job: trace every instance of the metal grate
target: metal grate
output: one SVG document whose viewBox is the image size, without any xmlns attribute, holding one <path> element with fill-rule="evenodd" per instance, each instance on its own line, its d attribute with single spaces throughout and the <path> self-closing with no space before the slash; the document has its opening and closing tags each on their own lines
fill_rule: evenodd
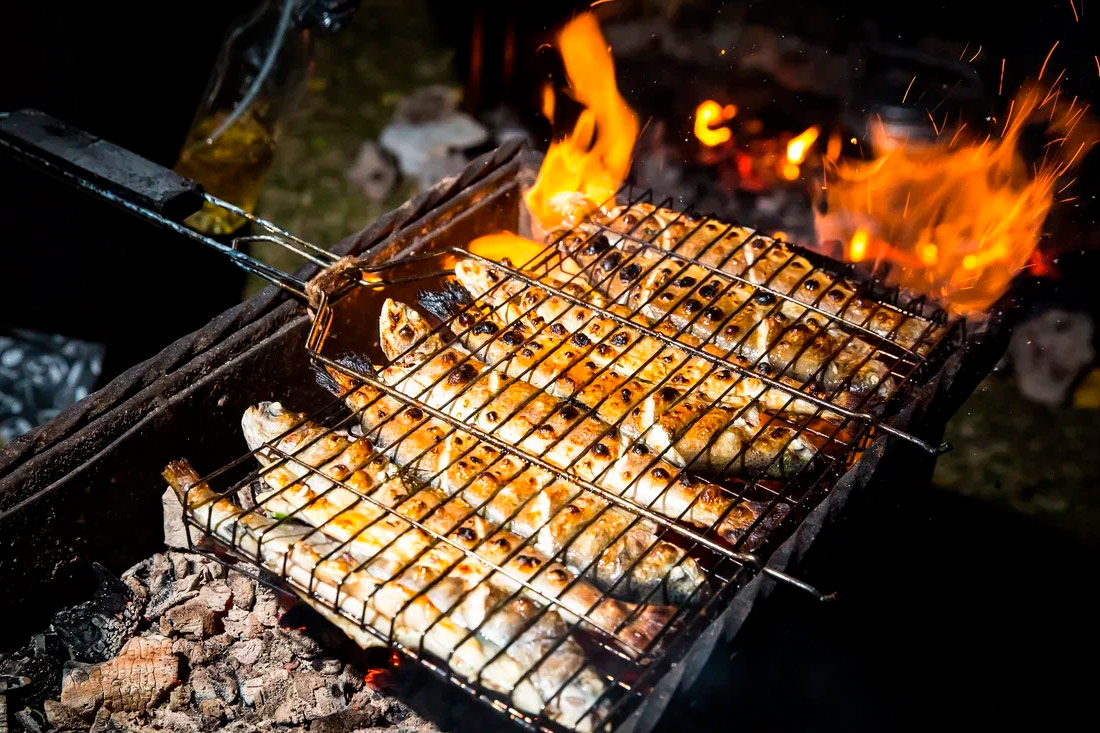
<svg viewBox="0 0 1100 733">
<path fill-rule="evenodd" d="M 341 386 L 341 397 L 315 415 L 288 415 L 266 406 L 279 430 L 264 432 L 247 455 L 203 478 L 180 461 L 164 472 L 183 499 L 185 522 L 273 574 L 331 617 L 418 660 L 427 668 L 530 727 L 557 730 L 603 729 L 626 718 L 742 585 L 759 572 L 817 591 L 760 563 L 754 552 L 768 552 L 812 508 L 878 433 L 887 433 L 933 452 L 941 450 L 891 426 L 884 417 L 940 364 L 938 346 L 961 326 L 919 299 L 902 304 L 899 292 L 759 233 L 653 204 L 653 194 L 626 189 L 571 230 L 556 233 L 521 269 L 459 249 L 427 247 L 421 255 L 373 267 L 334 255 L 195 187 L 117 149 L 88 157 L 89 136 L 61 139 L 56 122 L 24 114 L 0 140 L 4 148 L 137 214 L 223 252 L 236 263 L 308 301 L 315 316 L 306 349 Z M 460 260 L 493 270 L 495 280 L 415 339 L 385 368 L 328 354 L 342 321 L 365 319 L 358 295 L 406 291 L 409 283 L 428 282 Z M 627 332 L 627 345 L 573 386 L 571 403 L 549 397 L 526 381 L 547 378 L 542 355 L 516 369 L 515 352 L 534 340 L 581 333 L 571 361 L 596 358 L 616 333 Z M 675 423 L 665 446 L 644 430 L 629 437 L 631 405 L 656 396 L 669 412 L 704 393 L 728 420 L 689 447 L 681 443 L 695 421 Z M 224 244 L 186 228 L 171 216 L 204 199 L 248 219 L 260 233 Z M 240 243 L 271 241 L 326 269 L 308 283 L 243 254 Z M 480 379 L 498 367 L 509 372 L 492 383 L 503 395 L 518 395 L 505 412 L 533 417 L 519 433 L 507 418 L 492 426 L 470 411 L 493 401 Z M 487 363 L 447 345 L 479 335 L 478 326 L 504 316 L 499 334 L 519 333 Z M 607 375 L 632 389 L 616 417 L 613 392 L 585 401 L 583 390 Z M 483 516 L 519 486 L 514 474 L 537 478 L 505 515 Z M 583 534 L 615 518 L 581 563 L 573 552 Z M 542 537 L 572 506 L 583 514 L 570 532 Z M 562 324 L 560 314 L 533 318 L 533 310 L 552 299 L 580 321 Z M 716 451 L 733 423 L 750 426 L 716 462 Z M 582 426 L 589 440 L 569 454 L 554 450 Z M 551 508 L 520 528 L 525 509 L 546 496 Z M 664 563 L 654 577 L 637 576 L 656 557 Z M 694 383 L 676 384 L 681 367 L 693 369 Z M 633 460 L 631 476 L 623 478 L 619 458 Z M 799 462 L 786 461 L 796 443 L 804 450 Z M 458 373 L 452 389 L 435 389 Z M 661 371 L 666 355 L 677 368 Z M 561 431 L 539 438 L 546 425 Z"/>
<path fill-rule="evenodd" d="M 459 249 L 428 251 L 418 261 L 467 259 L 493 271 L 495 280 L 472 305 L 458 307 L 392 361 L 409 363 L 399 372 L 332 358 L 323 351 L 335 309 L 350 287 L 312 294 L 316 315 L 308 349 L 351 393 L 194 485 L 214 492 L 204 499 L 188 494 L 186 521 L 273 572 L 315 602 L 341 615 L 489 704 L 532 727 L 559 730 L 603 727 L 627 714 L 713 610 L 758 570 L 800 582 L 760 566 L 752 550 L 770 545 L 816 502 L 877 431 L 889 432 L 934 452 L 938 449 L 883 423 L 880 413 L 918 377 L 949 330 L 941 312 L 922 317 L 922 302 L 901 306 L 879 295 L 866 319 L 855 323 L 847 306 L 852 297 L 870 301 L 878 282 L 851 283 L 811 262 L 812 255 L 747 231 L 723 262 L 709 263 L 706 255 L 735 229 L 729 226 L 687 255 L 681 249 L 709 220 L 646 205 L 652 196 L 646 192 L 615 209 L 558 234 L 521 269 Z M 615 358 L 651 339 L 661 348 L 628 370 L 615 364 L 592 370 L 593 379 L 612 371 L 623 384 L 640 379 L 648 391 L 631 398 L 636 405 L 673 384 L 676 368 L 653 380 L 654 359 L 671 351 L 706 379 L 724 371 L 725 396 L 771 390 L 783 397 L 781 409 L 760 410 L 754 398 L 727 413 L 738 421 L 755 412 L 759 436 L 780 425 L 786 440 L 770 450 L 771 460 L 746 471 L 753 440 L 745 440 L 723 469 L 668 460 L 676 443 L 646 452 L 648 463 L 628 484 L 612 480 L 613 468 L 581 468 L 587 448 L 562 461 L 560 435 L 535 450 L 531 439 L 546 423 L 532 422 L 522 434 L 487 426 L 469 413 L 469 398 L 480 408 L 479 376 L 452 390 L 436 390 L 449 374 L 502 370 L 509 355 L 545 335 L 578 309 L 589 315 L 568 327 L 570 335 L 601 323 L 603 339 L 580 339 L 572 363 L 584 361 L 616 333 L 629 332 L 630 342 Z M 718 284 L 712 302 L 743 285 L 768 295 L 753 322 L 762 329 L 776 313 L 790 313 L 770 344 L 812 317 L 814 333 L 835 332 L 836 351 L 821 358 L 819 371 L 830 370 L 841 352 L 856 344 L 863 355 L 824 390 L 818 377 L 792 379 L 787 367 L 769 368 L 768 350 L 749 358 L 740 343 L 719 350 L 693 336 L 694 319 L 673 328 L 666 319 L 645 317 L 652 300 L 638 301 L 635 284 L 666 267 L 670 283 L 699 271 Z M 539 525 L 517 534 L 502 562 L 488 545 L 535 500 L 532 494 L 485 532 L 457 534 L 515 485 L 505 477 L 529 471 L 560 487 L 563 497 Z M 486 625 L 519 603 L 534 607 L 511 635 L 521 637 L 553 617 L 553 630 L 520 665 L 522 674 L 503 687 L 488 671 L 515 650 L 502 643 L 473 674 L 460 674 L 463 645 L 487 638 Z M 626 588 L 655 551 L 638 553 L 616 578 L 583 597 L 594 600 L 590 608 L 578 608 L 570 592 L 595 584 L 599 566 L 630 534 L 640 532 L 677 553 L 665 577 L 641 594 Z M 448 615 L 491 581 L 468 581 L 449 607 L 409 637 L 390 623 L 434 596 L 465 564 L 478 568 L 471 577 L 496 577 L 495 596 L 480 623 L 461 623 Z M 409 536 L 417 536 L 414 553 L 397 564 L 395 578 L 434 553 L 446 558 L 391 616 L 378 611 L 377 595 L 390 589 L 382 579 L 369 594 L 361 590 L 373 560 L 392 555 Z M 780 268 L 762 278 L 729 264 L 747 250 L 756 264 L 777 253 L 805 270 L 796 285 L 814 276 L 847 289 L 851 297 L 833 304 L 779 282 Z M 316 449 L 334 438 L 342 447 L 367 439 L 405 489 L 396 492 L 384 482 L 355 482 L 355 465 L 331 465 L 336 456 Z M 489 364 L 464 351 L 440 371 L 438 357 L 505 312 L 505 328 L 523 328 L 523 339 L 498 349 L 506 354 Z M 628 414 L 608 422 L 605 397 L 587 403 L 561 400 L 572 411 L 567 424 L 590 426 L 597 436 L 589 448 L 619 440 Z M 537 538 L 584 496 L 598 507 L 552 552 L 540 552 Z M 625 518 L 585 566 L 569 561 L 575 538 L 612 515 Z M 355 282 L 380 290 L 408 278 L 384 276 L 411 263 L 405 260 L 376 267 L 345 268 Z M 236 495 L 249 488 L 254 506 L 227 516 L 210 510 L 216 498 Z M 495 489 L 469 502 L 467 489 L 510 459 L 513 463 Z M 872 360 L 883 366 L 876 389 L 853 391 L 852 379 Z M 367 553 L 350 549 L 388 523 L 405 528 Z M 320 512 L 318 505 L 360 508 L 370 522 L 340 528 L 336 510 Z M 297 526 L 293 546 L 314 553 L 304 566 L 272 542 Z M 631 484 L 664 470 L 664 488 L 642 502 Z M 792 470 L 779 464 L 797 441 L 813 446 L 813 456 Z M 704 580 L 679 598 L 669 585 L 673 572 L 682 577 L 689 567 Z M 544 362 L 540 358 L 500 380 L 501 390 L 524 384 Z M 511 406 L 513 416 L 553 398 L 533 387 Z M 448 655 L 432 639 L 433 631 L 452 624 L 462 629 Z M 579 650 L 585 661 L 556 678 L 541 671 Z M 327 255 L 276 229 L 273 238 L 323 260 Z M 493 458 L 480 471 L 458 471 L 462 461 L 487 450 Z M 443 460 L 431 457 L 430 449 L 455 440 L 467 447 Z M 634 605 L 611 621 L 600 610 L 628 595 Z M 551 297 L 566 305 L 557 319 L 533 317 Z M 539 582 L 563 565 L 568 577 L 553 593 Z M 433 506 L 400 504 L 419 491 L 436 492 Z M 528 556 L 539 567 L 532 575 L 518 571 L 514 561 Z M 581 688 L 593 693 L 582 705 L 562 702 Z M 705 502 L 714 506 L 713 521 L 701 523 L 697 509 Z M 715 430 L 697 452 L 704 456 L 723 435 Z M 668 494 L 686 484 L 687 501 L 668 502 Z M 439 336 L 448 345 L 425 354 L 423 346 Z M 887 326 L 868 325 L 879 312 L 891 313 Z M 696 278 L 678 304 L 705 286 Z M 670 406 L 697 393 L 683 386 Z M 793 366 L 812 341 L 783 360 Z M 534 706 L 522 689 L 539 688 Z M 263 465 L 239 475 L 253 457 Z M 671 238 L 678 225 L 689 225 L 687 234 Z M 647 621 L 652 634 L 631 635 Z M 598 256 L 582 261 L 593 242 Z M 300 494 L 311 481 L 323 488 Z M 718 329 L 748 310 L 725 317 Z"/>
</svg>

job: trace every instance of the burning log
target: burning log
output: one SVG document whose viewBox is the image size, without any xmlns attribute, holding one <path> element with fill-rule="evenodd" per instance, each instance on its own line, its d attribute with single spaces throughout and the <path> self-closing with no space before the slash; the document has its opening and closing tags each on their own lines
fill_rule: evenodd
<svg viewBox="0 0 1100 733">
<path fill-rule="evenodd" d="M 171 688 L 179 684 L 180 663 L 169 639 L 160 636 L 134 637 L 124 645 L 118 657 L 100 664 L 70 663 L 64 670 L 62 685 L 61 704 L 84 715 L 92 714 L 101 707 L 109 711 L 140 711 L 163 700 Z"/>
</svg>

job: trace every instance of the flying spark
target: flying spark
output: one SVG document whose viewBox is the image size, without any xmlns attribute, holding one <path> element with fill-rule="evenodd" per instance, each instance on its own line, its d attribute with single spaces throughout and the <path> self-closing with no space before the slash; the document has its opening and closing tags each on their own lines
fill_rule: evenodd
<svg viewBox="0 0 1100 733">
<path fill-rule="evenodd" d="M 1005 60 L 1006 59 L 1002 58 L 1001 71 L 998 92 L 998 96 L 1001 96 L 1003 89 L 1003 81 L 1005 66 Z M 1097 60 L 1098 67 L 1098 71 L 1100 71 L 1100 57 Z"/>
<path fill-rule="evenodd" d="M 1080 19 L 1076 8 L 1073 0 L 1069 0 L 1070 6 L 1075 18 L 1075 22 L 1079 22 Z"/>
<path fill-rule="evenodd" d="M 1044 73 L 1047 65 L 1053 53 L 1059 44 L 1060 41 L 1055 41 L 1052 47 L 1048 53 L 1043 63 L 1038 76 L 1038 79 L 1041 80 Z"/>
<path fill-rule="evenodd" d="M 967 125 L 968 124 L 964 122 L 962 126 L 958 128 L 958 129 L 950 141 L 949 146 L 953 146 L 960 133 L 964 130 Z"/>
<path fill-rule="evenodd" d="M 982 48 L 981 43 L 976 53 L 969 59 L 968 63 L 972 63 L 977 59 L 980 54 L 982 50 Z"/>
<path fill-rule="evenodd" d="M 902 104 L 904 105 L 910 90 L 915 82 L 916 76 L 914 76 L 911 80 L 903 96 L 902 100 Z"/>
<path fill-rule="evenodd" d="M 935 120 L 932 116 L 930 112 L 929 111 L 928 115 L 935 132 L 938 137 L 939 134 L 939 130 L 936 124 Z"/>
</svg>

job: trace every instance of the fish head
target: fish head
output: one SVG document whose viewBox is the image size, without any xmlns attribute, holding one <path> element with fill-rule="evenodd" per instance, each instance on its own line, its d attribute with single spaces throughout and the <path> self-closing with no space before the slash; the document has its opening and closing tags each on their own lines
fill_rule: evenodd
<svg viewBox="0 0 1100 733">
<path fill-rule="evenodd" d="M 455 264 L 455 277 L 464 288 L 475 297 L 479 297 L 490 291 L 503 277 L 502 273 L 483 261 L 475 258 L 466 258 Z"/>
<path fill-rule="evenodd" d="M 265 401 L 247 408 L 242 418 L 242 430 L 250 450 L 254 450 L 288 432 L 306 419 L 304 413 L 299 413 L 288 410 L 279 402 Z"/>
</svg>

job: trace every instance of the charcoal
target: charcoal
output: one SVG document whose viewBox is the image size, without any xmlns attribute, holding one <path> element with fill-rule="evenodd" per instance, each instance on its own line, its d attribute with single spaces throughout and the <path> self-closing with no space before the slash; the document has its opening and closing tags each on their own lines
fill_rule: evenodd
<svg viewBox="0 0 1100 733">
<path fill-rule="evenodd" d="M 212 542 L 207 535 L 193 527 L 189 531 L 184 522 L 180 502 L 173 489 L 167 488 L 162 496 L 163 512 L 163 528 L 165 545 L 171 549 L 188 550 L 211 550 L 213 546 Z"/>
<path fill-rule="evenodd" d="M 28 733 L 43 733 L 50 729 L 50 725 L 44 713 L 33 708 L 25 707 L 13 714 L 15 719 Z"/>
<path fill-rule="evenodd" d="M 30 680 L 29 684 L 8 696 L 9 706 L 13 703 L 36 707 L 40 706 L 45 699 L 59 696 L 61 675 L 64 663 L 70 659 L 69 651 L 55 633 L 48 632 L 36 635 L 20 648 L 12 652 L 0 654 L 0 675 L 8 677 L 24 677 Z"/>
<path fill-rule="evenodd" d="M 182 635 L 194 637 L 201 639 L 213 635 L 217 628 L 217 618 L 215 613 L 207 604 L 205 600 L 196 596 L 183 604 L 171 608 L 160 618 L 160 630 L 165 636 L 176 635 Z"/>
<path fill-rule="evenodd" d="M 44 701 L 44 713 L 49 723 L 53 728 L 67 731 L 80 730 L 88 730 L 91 724 L 84 720 L 79 711 L 55 700 L 48 700 Z"/>
<path fill-rule="evenodd" d="M 33 733 L 60 730 L 117 733 L 201 733 L 214 730 L 241 733 L 350 733 L 385 727 L 428 732 L 435 729 L 399 702 L 365 686 L 363 672 L 330 653 L 347 640 L 309 607 L 295 605 L 282 615 L 277 593 L 244 575 L 225 572 L 225 567 L 202 555 L 172 551 L 154 556 L 125 572 L 121 578 L 102 581 L 115 592 L 125 592 L 136 618 L 147 618 L 140 632 L 134 631 L 115 657 L 94 664 L 71 659 L 65 642 L 53 632 L 39 635 L 18 651 L 0 657 L 0 673 L 17 673 L 50 682 L 27 688 L 35 694 L 19 697 L 18 725 Z M 58 615 L 65 618 L 103 603 L 98 595 Z"/>
<path fill-rule="evenodd" d="M 246 611 L 251 609 L 255 601 L 256 596 L 255 587 L 255 582 L 246 576 L 238 572 L 229 573 L 228 579 L 233 595 L 233 605 L 237 608 Z"/>
<path fill-rule="evenodd" d="M 89 664 L 73 661 L 65 665 L 62 680 L 61 703 L 85 716 L 100 709 L 124 711 L 139 711 L 166 698 L 170 689 L 179 683 L 179 658 L 173 653 L 171 641 L 164 637 L 152 635 L 133 638 L 125 644 L 116 658 L 97 664 Z"/>
<path fill-rule="evenodd" d="M 92 563 L 91 572 L 94 588 L 90 599 L 73 607 L 59 611 L 53 618 L 51 624 L 54 631 L 71 652 L 74 659 L 88 663 L 102 662 L 117 656 L 124 645 L 136 631 L 140 618 L 140 607 L 129 586 L 98 563 Z"/>
</svg>

